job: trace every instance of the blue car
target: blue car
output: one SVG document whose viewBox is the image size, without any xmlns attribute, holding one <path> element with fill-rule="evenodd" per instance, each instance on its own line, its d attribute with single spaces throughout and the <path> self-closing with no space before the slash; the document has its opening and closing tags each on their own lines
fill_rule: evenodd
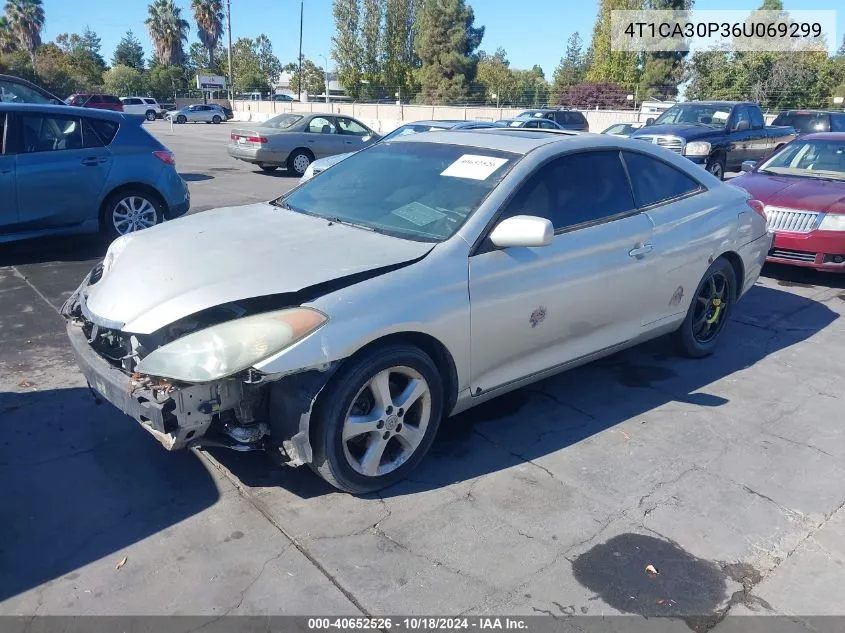
<svg viewBox="0 0 845 633">
<path fill-rule="evenodd" d="M 112 238 L 149 227 L 187 213 L 190 205 L 188 187 L 176 171 L 174 154 L 142 128 L 143 118 L 116 112 L 78 108 L 68 106 L 0 103 L 0 243 L 35 237 L 100 231 Z"/>
</svg>

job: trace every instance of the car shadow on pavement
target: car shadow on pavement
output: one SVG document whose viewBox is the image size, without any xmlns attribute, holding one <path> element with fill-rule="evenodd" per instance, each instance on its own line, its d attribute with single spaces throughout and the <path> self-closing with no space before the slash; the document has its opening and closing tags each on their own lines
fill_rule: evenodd
<svg viewBox="0 0 845 633">
<path fill-rule="evenodd" d="M 103 258 L 109 244 L 108 238 L 98 234 L 79 235 L 36 238 L 0 245 L 0 267 L 42 263 L 63 262 L 76 262 Z"/>
<path fill-rule="evenodd" d="M 757 285 L 741 300 L 715 354 L 703 359 L 689 359 L 678 356 L 671 338 L 663 337 L 539 382 L 487 402 L 443 422 L 429 455 L 407 480 L 381 492 L 382 497 L 400 496 L 447 485 L 497 471 L 559 451 L 612 427 L 672 402 L 681 402 L 707 408 L 717 408 L 729 402 L 723 397 L 706 392 L 708 385 L 746 369 L 772 354 L 806 340 L 832 323 L 840 316 L 822 303 L 784 291 Z"/>
<path fill-rule="evenodd" d="M 109 406 L 96 406 L 87 387 L 0 393 L 0 418 L 3 434 L 0 440 L 0 504 L 4 514 L 0 529 L 0 602 L 62 576 L 73 581 L 75 570 L 98 561 L 112 569 L 125 554 L 124 548 L 160 532 L 214 505 L 219 497 L 218 486 L 202 460 L 194 452 L 169 453 L 135 423 Z"/>
<path fill-rule="evenodd" d="M 784 287 L 813 287 L 818 286 L 823 287 L 845 289 L 845 273 L 825 272 L 803 267 L 769 263 L 763 269 L 763 276 L 777 280 L 778 285 Z"/>
</svg>

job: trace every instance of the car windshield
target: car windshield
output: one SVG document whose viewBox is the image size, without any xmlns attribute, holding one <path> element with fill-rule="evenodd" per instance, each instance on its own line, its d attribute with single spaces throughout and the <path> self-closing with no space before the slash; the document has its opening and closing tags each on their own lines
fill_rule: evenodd
<svg viewBox="0 0 845 633">
<path fill-rule="evenodd" d="M 603 134 L 623 134 L 629 132 L 629 126 L 626 124 L 615 124 L 604 130 Z"/>
<path fill-rule="evenodd" d="M 414 134 L 431 131 L 435 131 L 448 129 L 447 127 L 437 126 L 426 124 L 408 124 L 399 127 L 388 134 L 382 140 L 389 140 L 396 137 Z"/>
<path fill-rule="evenodd" d="M 845 141 L 823 140 L 811 140 L 803 141 L 799 140 L 791 143 L 760 166 L 759 172 L 839 180 L 845 181 Z"/>
<path fill-rule="evenodd" d="M 261 127 L 267 127 L 277 129 L 287 129 L 291 127 L 304 117 L 301 115 L 283 114 L 271 118 L 261 124 Z"/>
<path fill-rule="evenodd" d="M 274 202 L 277 206 L 411 240 L 437 242 L 447 239 L 455 233 L 519 159 L 519 155 L 489 149 L 423 142 L 382 142 L 352 156 Z M 373 177 L 379 174 L 391 174 L 390 178 Z"/>
<path fill-rule="evenodd" d="M 725 128 L 731 112 L 731 106 L 715 104 L 680 104 L 671 107 L 656 119 L 655 124 L 702 124 L 717 128 Z"/>
<path fill-rule="evenodd" d="M 52 100 L 33 89 L 18 83 L 5 80 L 0 80 L 0 102 L 11 103 L 51 104 Z"/>
<path fill-rule="evenodd" d="M 800 134 L 807 134 L 817 132 L 829 131 L 828 119 L 828 115 L 820 113 L 800 112 L 780 113 L 773 122 L 773 125 L 778 125 L 791 126 Z"/>
</svg>

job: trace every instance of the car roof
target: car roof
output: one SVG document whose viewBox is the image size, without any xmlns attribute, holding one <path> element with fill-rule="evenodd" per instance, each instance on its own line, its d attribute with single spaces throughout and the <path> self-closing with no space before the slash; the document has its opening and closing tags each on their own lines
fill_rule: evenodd
<svg viewBox="0 0 845 633">
<path fill-rule="evenodd" d="M 820 140 L 841 141 L 845 141 L 845 132 L 821 132 L 817 133 L 813 133 L 801 136 L 800 141 L 809 140 Z"/>
<path fill-rule="evenodd" d="M 123 113 L 109 110 L 105 110 L 64 105 L 40 104 L 28 104 L 0 103 L 0 109 L 9 112 L 35 112 L 51 114 L 64 114 L 62 115 L 74 114 L 91 118 L 98 118 L 116 121 L 126 120 L 127 116 Z"/>
<path fill-rule="evenodd" d="M 801 115 L 805 114 L 809 115 L 814 114 L 843 114 L 834 110 L 825 110 L 813 109 L 799 108 L 795 109 L 784 110 L 777 114 L 780 116 L 782 114 Z"/>
</svg>

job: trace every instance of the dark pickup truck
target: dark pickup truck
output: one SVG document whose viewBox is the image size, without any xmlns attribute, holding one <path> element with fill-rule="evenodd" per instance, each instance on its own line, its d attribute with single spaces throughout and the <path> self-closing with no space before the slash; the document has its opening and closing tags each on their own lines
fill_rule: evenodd
<svg viewBox="0 0 845 633">
<path fill-rule="evenodd" d="M 765 126 L 763 114 L 757 104 L 745 102 L 708 101 L 678 103 L 661 114 L 659 118 L 635 132 L 631 137 L 659 145 L 683 155 L 692 161 L 703 166 L 712 174 L 721 179 L 726 171 L 739 171 L 742 162 L 747 160 L 758 161 L 763 157 L 796 137 L 796 131 L 790 126 Z"/>
</svg>

